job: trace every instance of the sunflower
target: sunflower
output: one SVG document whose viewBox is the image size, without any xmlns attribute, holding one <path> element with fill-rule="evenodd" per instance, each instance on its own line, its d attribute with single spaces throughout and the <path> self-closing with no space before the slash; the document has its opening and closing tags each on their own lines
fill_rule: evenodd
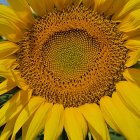
<svg viewBox="0 0 140 140">
<path fill-rule="evenodd" d="M 4 104 L 0 110 L 0 126 L 4 126 L 0 138 L 1 140 L 5 140 L 9 138 L 14 139 L 18 131 L 22 129 L 22 140 L 34 140 L 38 134 L 43 131 L 45 140 L 58 140 L 64 129 L 67 135 L 70 140 L 84 140 L 89 132 L 95 140 L 110 140 L 108 129 L 110 127 L 122 135 L 129 140 L 140 140 L 140 71 L 135 65 L 140 59 L 140 0 L 47 0 L 8 0 L 9 6 L 0 5 L 0 35 L 4 38 L 0 45 L 0 76 L 5 79 L 0 84 L 0 95 L 4 94 L 18 86 L 18 91 Z"/>
</svg>

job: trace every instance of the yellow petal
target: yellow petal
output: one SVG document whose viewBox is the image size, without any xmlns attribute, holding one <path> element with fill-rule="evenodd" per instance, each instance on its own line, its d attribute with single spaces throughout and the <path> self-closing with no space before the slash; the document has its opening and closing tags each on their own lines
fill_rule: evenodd
<svg viewBox="0 0 140 140">
<path fill-rule="evenodd" d="M 10 79 L 8 79 L 4 80 L 1 84 L 0 82 L 0 95 L 1 95 L 9 91 L 15 87 L 16 87 L 16 83 Z"/>
<path fill-rule="evenodd" d="M 113 102 L 117 108 L 123 112 L 125 112 L 125 116 L 126 116 L 129 122 L 132 126 L 135 132 L 135 134 L 138 138 L 136 139 L 140 139 L 140 132 L 139 134 L 140 124 L 140 118 L 139 118 L 135 116 L 134 115 L 130 110 L 129 111 L 127 107 L 126 107 L 117 93 L 118 92 L 114 92 L 112 98 Z M 130 135 L 130 134 L 131 133 L 127 134 Z"/>
<path fill-rule="evenodd" d="M 36 110 L 44 100 L 43 98 L 39 97 L 32 97 L 29 101 L 28 103 L 23 109 L 20 113 L 16 121 L 13 132 L 12 138 L 15 136 L 18 131 L 23 125 L 30 117 Z"/>
<path fill-rule="evenodd" d="M 7 0 L 10 5 L 15 12 L 22 21 L 24 21 L 24 22 L 28 28 L 31 24 L 32 26 L 32 24 L 34 20 L 31 10 L 27 2 L 25 1 L 27 0 L 15 0 L 17 1 L 11 0 Z"/>
<path fill-rule="evenodd" d="M 81 113 L 75 108 L 66 108 L 64 112 L 64 126 L 69 139 L 72 140 L 84 140 L 86 136 L 87 130 L 87 125 Z"/>
<path fill-rule="evenodd" d="M 105 123 L 104 119 L 101 113 L 99 106 L 96 104 L 86 104 L 80 107 L 79 108 L 80 111 L 83 115 L 88 123 L 90 131 L 93 137 L 98 140 L 99 139 L 107 140 L 110 139 L 106 136 L 108 136 L 107 133 L 109 133 L 106 128 L 107 127 Z"/>
<path fill-rule="evenodd" d="M 127 113 L 120 110 L 119 109 L 113 102 L 111 98 L 107 96 L 103 97 L 102 97 L 100 101 L 100 106 L 103 114 L 109 116 L 107 117 L 111 119 L 109 120 L 113 122 L 111 123 L 115 123 L 114 124 L 127 139 L 138 139 L 136 135 L 134 134 L 136 133 L 134 129 L 133 130 L 133 126 L 132 123 L 127 123 L 132 120 L 128 117 L 127 118 Z"/>
<path fill-rule="evenodd" d="M 37 15 L 42 16 L 46 14 L 46 1 L 44 0 L 27 0 L 27 1 L 32 8 L 37 14 Z"/>
<path fill-rule="evenodd" d="M 101 111 L 104 118 L 107 123 L 115 132 L 120 133 L 120 131 L 118 127 L 116 126 L 112 120 L 113 119 L 110 119 L 109 115 L 108 117 L 106 110 L 105 112 L 103 108 L 101 108 Z"/>
<path fill-rule="evenodd" d="M 72 0 L 74 5 L 77 6 L 79 6 L 82 2 L 84 0 Z"/>
<path fill-rule="evenodd" d="M 108 11 L 108 9 L 111 5 L 113 1 L 114 0 L 94 0 L 95 5 L 93 6 L 95 6 L 94 9 L 96 11 L 100 13 L 102 13 L 106 11 L 107 9 Z"/>
<path fill-rule="evenodd" d="M 23 35 L 23 31 L 15 24 L 11 22 L 6 19 L 2 18 L 0 18 L 0 35 L 4 36 L 5 37 L 9 40 L 14 42 L 18 42 L 22 37 Z"/>
<path fill-rule="evenodd" d="M 127 0 L 128 2 L 126 4 L 124 3 L 124 7 L 122 4 L 121 6 L 123 6 L 123 8 L 121 7 L 120 6 L 120 10 L 116 12 L 114 16 L 113 15 L 113 20 L 116 20 L 124 18 L 125 16 L 132 12 L 132 10 L 137 9 L 139 9 L 140 7 L 140 1 L 138 0 Z M 120 0 L 120 2 L 123 2 L 123 1 Z"/>
<path fill-rule="evenodd" d="M 140 12 L 140 9 L 139 9 L 137 10 L 136 10 L 128 14 L 122 21 L 119 26 L 119 30 L 124 32 L 128 32 L 136 30 L 140 28 L 140 23 L 139 25 L 140 21 L 140 17 L 139 19 Z"/>
<path fill-rule="evenodd" d="M 0 60 L 0 66 L 2 66 L 6 68 L 7 69 L 9 69 L 16 60 L 16 59 L 15 55 L 11 55 L 5 58 Z M 4 69 L 0 67 L 0 72 L 1 70 L 4 71 L 1 69 Z M 7 71 L 7 70 L 6 69 L 6 71 Z"/>
<path fill-rule="evenodd" d="M 24 90 L 27 90 L 29 87 L 30 86 L 26 84 L 25 80 L 21 77 L 21 73 L 19 71 L 13 70 L 11 69 L 12 76 L 13 76 L 16 83 L 18 87 Z"/>
<path fill-rule="evenodd" d="M 17 116 L 15 116 L 15 117 L 8 121 L 5 126 L 0 136 L 0 140 L 8 140 L 8 139 L 12 133 L 13 131 L 14 125 L 17 118 Z"/>
<path fill-rule="evenodd" d="M 137 84 L 139 87 L 140 85 L 140 69 L 132 68 L 128 68 L 130 69 L 126 69 L 123 74 L 123 75 L 127 81 L 133 82 Z"/>
<path fill-rule="evenodd" d="M 65 8 L 65 4 L 66 0 L 54 0 L 54 3 L 57 9 L 59 10 L 63 10 Z"/>
<path fill-rule="evenodd" d="M 49 112 L 46 119 L 45 127 L 44 136 L 44 140 L 57 140 L 61 134 L 63 129 L 64 121 L 64 110 L 63 106 L 59 104 L 55 104 Z"/>
<path fill-rule="evenodd" d="M 1 65 L 1 59 L 0 61 L 0 76 L 6 78 L 10 77 L 9 76 L 10 70 L 8 69 L 3 65 Z"/>
<path fill-rule="evenodd" d="M 24 27 L 24 23 L 20 20 L 14 11 L 9 7 L 4 5 L 0 5 L 0 10 L 1 8 L 0 13 L 0 18 L 4 18 L 11 22 L 15 23 L 17 26 L 21 28 L 22 27 Z"/>
<path fill-rule="evenodd" d="M 127 106 L 131 110 L 137 115 L 140 117 L 140 87 L 139 87 L 135 84 L 130 82 L 124 81 L 123 82 L 119 82 L 116 86 L 116 90 L 117 88 L 118 93 L 121 97 Z"/>
<path fill-rule="evenodd" d="M 135 51 L 135 50 L 128 53 L 129 57 L 127 61 L 126 62 L 125 66 L 130 67 L 137 63 L 137 62 L 140 57 L 140 49 L 138 50 Z"/>
<path fill-rule="evenodd" d="M 35 139 L 35 137 L 39 134 L 42 129 L 44 129 L 46 120 L 46 118 L 48 111 L 50 108 L 51 106 L 52 108 L 52 104 L 48 103 L 42 103 L 35 113 L 30 123 L 28 124 L 24 124 L 28 126 L 25 127 L 27 127 L 26 132 L 24 135 L 26 136 L 24 136 L 25 138 L 23 139 L 27 140 L 31 139 Z M 55 122 L 51 122 L 52 124 Z"/>
<path fill-rule="evenodd" d="M 57 9 L 62 11 L 64 9 L 69 6 L 74 2 L 76 4 L 80 3 L 82 1 L 78 0 L 74 0 L 76 1 L 70 0 L 53 0 L 54 4 Z"/>
<path fill-rule="evenodd" d="M 8 57 L 8 58 L 0 60 L 0 76 L 5 78 L 10 79 L 13 81 L 14 81 L 14 79 L 11 72 L 9 68 L 14 64 L 16 60 L 15 57 L 11 58 L 13 57 Z"/>
<path fill-rule="evenodd" d="M 138 29 L 133 31 L 127 32 L 125 32 L 124 37 L 125 40 L 127 40 L 137 36 L 140 36 L 140 28 Z"/>
<path fill-rule="evenodd" d="M 8 56 L 9 56 L 14 53 L 19 49 L 19 46 L 14 43 L 6 41 L 2 42 L 0 42 L 0 59 L 2 59 Z"/>
<path fill-rule="evenodd" d="M 124 6 L 127 0 L 122 0 L 124 1 L 120 0 L 113 0 L 112 3 L 108 9 L 105 13 L 105 14 L 109 16 L 109 15 L 113 15 L 117 13 L 117 11 L 121 8 L 122 10 L 123 4 Z"/>
<path fill-rule="evenodd" d="M 125 46 L 129 49 L 133 49 L 131 50 L 136 49 L 134 50 L 140 49 L 140 37 L 138 36 L 131 38 L 126 41 Z"/>
<path fill-rule="evenodd" d="M 54 1 L 52 0 L 46 0 L 46 9 L 48 12 L 53 11 L 54 7 Z"/>
<path fill-rule="evenodd" d="M 94 5 L 94 1 L 92 0 L 83 0 L 83 5 L 88 8 L 95 6 Z"/>
<path fill-rule="evenodd" d="M 0 118 L 0 126 L 4 125 L 8 120 L 12 119 L 15 115 L 19 113 L 26 103 L 27 103 L 31 96 L 32 92 L 31 90 L 27 91 L 29 92 L 25 91 L 22 90 L 18 92 L 8 101 L 6 103 L 0 110 L 0 115 L 1 113 Z"/>
</svg>

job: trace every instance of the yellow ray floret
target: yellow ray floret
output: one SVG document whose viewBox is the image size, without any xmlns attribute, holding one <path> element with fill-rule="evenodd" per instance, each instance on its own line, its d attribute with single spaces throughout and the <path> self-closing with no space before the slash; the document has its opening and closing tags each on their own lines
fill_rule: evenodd
<svg viewBox="0 0 140 140">
<path fill-rule="evenodd" d="M 75 108 L 66 108 L 64 112 L 64 127 L 67 133 L 69 139 L 75 140 L 79 139 L 80 140 L 84 140 L 86 136 L 87 129 L 87 125 L 85 121 L 85 120 L 80 112 Z"/>
<path fill-rule="evenodd" d="M 125 81 L 121 81 L 123 82 L 119 82 L 116 86 L 118 93 L 122 98 L 125 103 L 130 109 L 132 111 L 140 117 L 140 87 L 135 84 L 131 82 Z"/>
<path fill-rule="evenodd" d="M 44 140 L 49 140 L 53 139 L 51 140 L 55 139 L 54 140 L 59 138 L 63 130 L 64 122 L 64 107 L 60 104 L 55 104 L 48 113 L 46 119 L 45 125 L 44 136 Z"/>
<path fill-rule="evenodd" d="M 109 140 L 110 139 L 108 135 L 110 133 L 107 131 L 107 127 L 106 125 L 100 109 L 98 105 L 94 104 L 86 104 L 84 105 L 80 107 L 79 106 L 80 113 L 81 111 L 83 115 L 88 123 L 88 126 L 93 137 L 98 140 L 99 139 Z"/>
<path fill-rule="evenodd" d="M 43 130 L 45 125 L 46 119 L 47 114 L 49 110 L 52 106 L 52 104 L 50 103 L 43 102 L 31 118 L 29 122 L 28 120 L 28 122 L 24 124 L 23 131 L 23 139 L 25 140 L 34 139 L 41 131 L 42 130 Z"/>
<path fill-rule="evenodd" d="M 100 104 L 103 115 L 107 115 L 112 123 L 117 127 L 120 132 L 121 133 L 128 139 L 138 139 L 138 135 L 137 137 L 135 130 L 133 128 L 134 125 L 130 123 L 127 123 L 132 121 L 131 118 L 125 116 L 127 115 L 126 112 L 121 111 L 123 110 L 119 110 L 119 107 L 115 105 L 115 104 L 111 98 L 106 96 L 107 97 L 103 97 L 100 101 Z M 108 121 L 107 123 L 109 123 Z"/>
</svg>

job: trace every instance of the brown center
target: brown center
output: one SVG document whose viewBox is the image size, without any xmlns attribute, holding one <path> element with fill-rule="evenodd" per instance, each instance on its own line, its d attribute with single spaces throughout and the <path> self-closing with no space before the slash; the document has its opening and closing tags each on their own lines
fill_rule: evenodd
<svg viewBox="0 0 140 140">
<path fill-rule="evenodd" d="M 60 103 L 64 105 L 64 107 L 76 107 L 83 104 L 88 103 L 96 103 L 105 95 L 111 96 L 115 88 L 115 84 L 119 81 L 123 79 L 122 73 L 126 67 L 124 65 L 128 57 L 128 51 L 124 45 L 124 41 L 122 38 L 122 34 L 117 29 L 117 24 L 106 18 L 94 12 L 90 9 L 86 9 L 81 4 L 78 8 L 73 6 L 61 11 L 54 10 L 54 11 L 36 20 L 32 28 L 25 33 L 25 37 L 18 43 L 21 47 L 17 55 L 17 60 L 19 64 L 18 68 L 21 72 L 21 75 L 26 81 L 33 90 L 33 94 L 35 95 L 44 97 L 48 102 L 54 103 Z"/>
</svg>

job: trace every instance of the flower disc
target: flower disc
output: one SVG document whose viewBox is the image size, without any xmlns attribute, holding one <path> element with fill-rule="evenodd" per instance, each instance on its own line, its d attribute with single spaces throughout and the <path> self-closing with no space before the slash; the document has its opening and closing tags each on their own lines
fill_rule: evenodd
<svg viewBox="0 0 140 140">
<path fill-rule="evenodd" d="M 55 12 L 51 13 L 47 16 L 40 17 L 34 24 L 30 30 L 26 32 L 23 40 L 18 43 L 21 47 L 18 53 L 17 52 L 19 66 L 18 68 L 21 72 L 22 77 L 24 78 L 30 87 L 34 90 L 33 94 L 43 96 L 48 102 L 55 103 L 61 103 L 66 107 L 77 106 L 82 105 L 86 103 L 98 103 L 101 98 L 106 95 L 111 96 L 115 88 L 115 83 L 123 79 L 122 73 L 125 69 L 124 65 L 127 59 L 127 54 L 128 50 L 125 48 L 122 33 L 117 30 L 117 23 L 113 23 L 113 22 L 89 9 L 88 10 L 81 5 L 78 7 L 73 6 L 71 7 L 59 12 Z"/>
</svg>

